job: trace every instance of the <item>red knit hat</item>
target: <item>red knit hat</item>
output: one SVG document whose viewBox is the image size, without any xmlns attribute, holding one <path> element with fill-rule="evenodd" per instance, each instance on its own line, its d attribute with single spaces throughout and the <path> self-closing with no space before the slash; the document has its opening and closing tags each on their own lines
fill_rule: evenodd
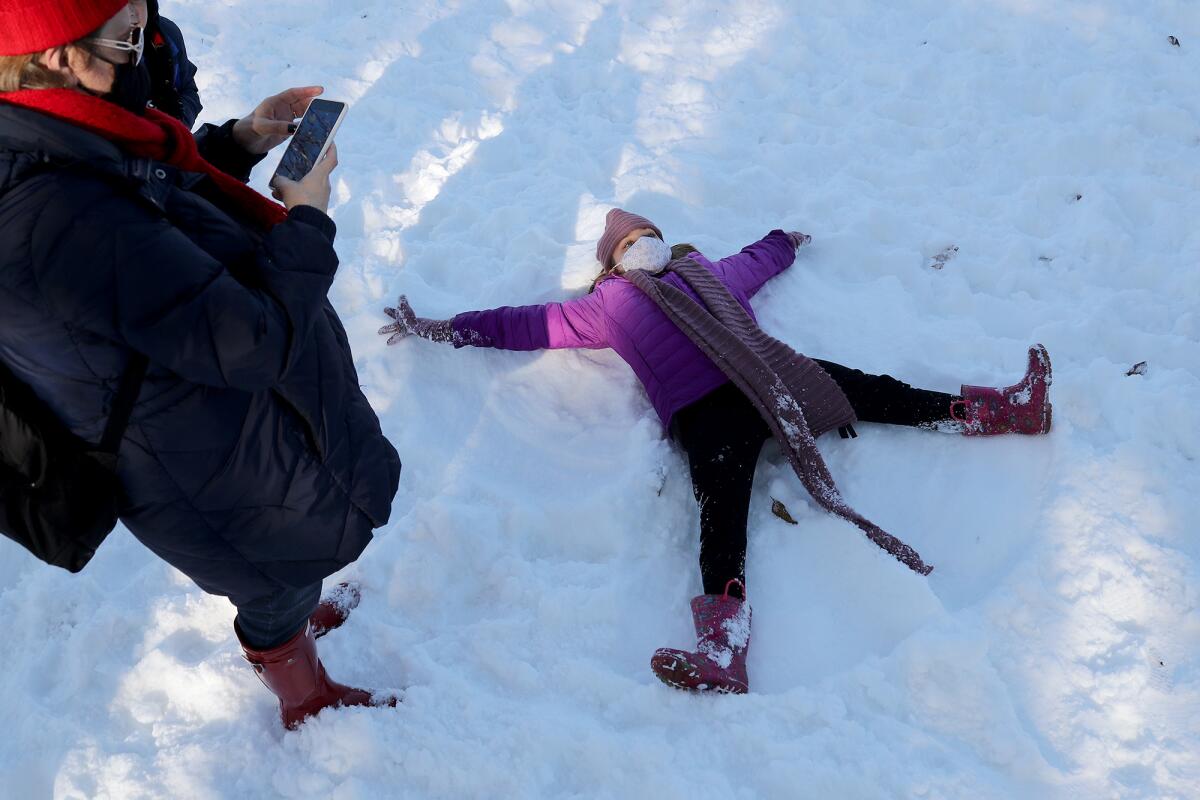
<svg viewBox="0 0 1200 800">
<path fill-rule="evenodd" d="M 129 0 L 0 0 L 0 57 L 35 53 L 80 39 L 99 28 L 127 4 Z"/>
<path fill-rule="evenodd" d="M 602 267 L 606 269 L 611 266 L 611 262 L 615 251 L 621 240 L 633 231 L 642 228 L 652 229 L 659 238 L 663 238 L 660 229 L 647 219 L 643 217 L 614 207 L 606 217 L 606 226 L 603 234 L 597 245 L 596 256 Z"/>
</svg>

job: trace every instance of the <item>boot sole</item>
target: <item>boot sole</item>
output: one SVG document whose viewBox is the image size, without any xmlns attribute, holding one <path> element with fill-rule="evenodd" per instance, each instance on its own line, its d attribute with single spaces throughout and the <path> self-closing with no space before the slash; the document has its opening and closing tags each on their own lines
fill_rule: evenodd
<svg viewBox="0 0 1200 800">
<path fill-rule="evenodd" d="M 675 657 L 670 665 L 656 661 L 652 666 L 653 671 L 662 683 L 676 689 L 698 693 L 739 694 L 746 694 L 749 688 L 745 686 L 713 684 L 703 681 L 697 668 L 685 660 Z"/>
<path fill-rule="evenodd" d="M 749 693 L 744 689 L 738 689 L 721 686 L 717 686 L 709 687 L 706 683 L 696 687 L 674 681 L 662 676 L 659 676 L 660 681 L 669 687 L 680 690 L 698 694 L 721 694 L 740 695 Z"/>
</svg>

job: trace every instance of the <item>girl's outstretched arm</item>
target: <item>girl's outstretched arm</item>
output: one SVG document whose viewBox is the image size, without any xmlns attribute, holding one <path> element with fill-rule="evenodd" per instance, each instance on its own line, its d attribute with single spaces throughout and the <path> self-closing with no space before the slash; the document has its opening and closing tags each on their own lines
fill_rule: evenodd
<svg viewBox="0 0 1200 800">
<path fill-rule="evenodd" d="M 744 248 L 739 253 L 723 259 L 714 265 L 716 273 L 730 285 L 743 291 L 751 297 L 759 291 L 766 282 L 791 266 L 795 259 L 796 250 L 811 241 L 811 236 L 797 232 L 786 233 L 781 230 L 774 230 L 761 240 Z"/>
<path fill-rule="evenodd" d="M 456 347 L 473 346 L 525 351 L 543 349 L 582 348 L 596 349 L 608 347 L 602 297 L 599 291 L 582 298 L 562 303 L 498 308 L 482 311 L 465 312 L 447 320 L 436 320 L 418 317 L 405 297 L 401 296 L 397 308 L 388 308 L 384 311 L 394 321 L 379 330 L 379 334 L 389 336 L 388 344 L 392 345 L 411 335 L 437 342 L 452 344 Z"/>
</svg>

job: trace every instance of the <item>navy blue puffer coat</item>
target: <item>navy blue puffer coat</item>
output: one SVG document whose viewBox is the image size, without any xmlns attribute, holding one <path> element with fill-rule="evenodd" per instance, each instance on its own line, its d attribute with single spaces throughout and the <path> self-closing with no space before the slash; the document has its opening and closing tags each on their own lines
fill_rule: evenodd
<svg viewBox="0 0 1200 800">
<path fill-rule="evenodd" d="M 207 590 L 239 603 L 272 594 L 284 586 L 305 587 L 355 560 L 390 514 L 401 464 L 361 391 L 344 328 L 326 296 L 337 268 L 333 222 L 318 210 L 302 206 L 266 235 L 248 229 L 228 214 L 208 179 L 125 154 L 105 139 L 36 112 L 0 103 L 0 359 L 38 394 L 79 437 L 98 442 L 120 377 L 135 352 L 147 355 L 152 365 L 121 447 L 119 474 L 127 498 L 121 520 L 143 543 Z M 232 144 L 230 124 L 199 134 L 202 154 L 218 166 L 244 178 L 253 163 Z"/>
</svg>

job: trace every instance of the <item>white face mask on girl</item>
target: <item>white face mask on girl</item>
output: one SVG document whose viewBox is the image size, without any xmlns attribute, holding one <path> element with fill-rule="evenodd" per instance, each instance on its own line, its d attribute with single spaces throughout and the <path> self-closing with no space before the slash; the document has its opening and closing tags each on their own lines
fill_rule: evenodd
<svg viewBox="0 0 1200 800">
<path fill-rule="evenodd" d="M 625 270 L 642 270 L 653 272 L 659 271 L 671 261 L 671 249 L 665 242 L 653 235 L 646 235 L 636 241 L 625 253 L 618 266 Z"/>
</svg>

